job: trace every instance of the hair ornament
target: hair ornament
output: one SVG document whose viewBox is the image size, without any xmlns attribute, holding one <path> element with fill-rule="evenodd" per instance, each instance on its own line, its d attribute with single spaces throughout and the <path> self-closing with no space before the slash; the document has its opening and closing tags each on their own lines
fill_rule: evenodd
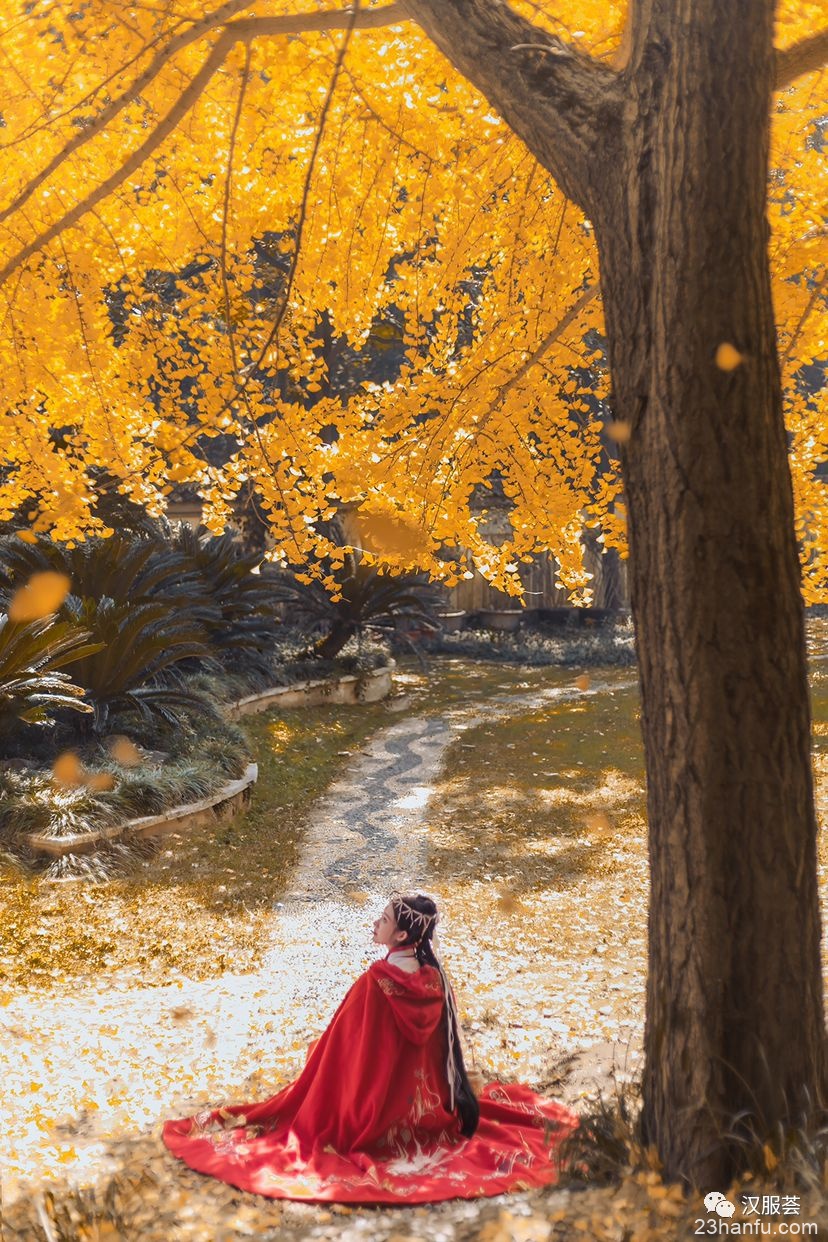
<svg viewBox="0 0 828 1242">
<path fill-rule="evenodd" d="M 430 914 L 417 910 L 407 902 L 401 894 L 391 894 L 390 901 L 399 922 L 399 914 L 404 913 L 407 922 L 410 926 L 412 931 L 416 931 L 420 940 L 429 929 L 437 920 L 438 916 L 436 910 Z"/>
</svg>

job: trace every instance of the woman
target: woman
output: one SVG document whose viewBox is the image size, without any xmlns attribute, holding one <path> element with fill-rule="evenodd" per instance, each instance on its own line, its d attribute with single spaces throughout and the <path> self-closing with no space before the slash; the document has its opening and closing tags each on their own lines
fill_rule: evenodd
<svg viewBox="0 0 828 1242">
<path fill-rule="evenodd" d="M 487 1196 L 557 1181 L 556 1147 L 578 1125 L 575 1113 L 518 1085 L 489 1085 L 476 1098 L 464 1066 L 453 992 L 431 946 L 438 910 L 430 897 L 393 895 L 374 927 L 374 942 L 387 948 L 386 959 L 375 962 L 351 987 L 323 1035 L 311 1046 L 300 1078 L 265 1102 L 208 1111 L 190 1119 L 167 1122 L 162 1133 L 166 1146 L 194 1169 L 267 1197 L 317 1201 L 413 1203 Z"/>
</svg>

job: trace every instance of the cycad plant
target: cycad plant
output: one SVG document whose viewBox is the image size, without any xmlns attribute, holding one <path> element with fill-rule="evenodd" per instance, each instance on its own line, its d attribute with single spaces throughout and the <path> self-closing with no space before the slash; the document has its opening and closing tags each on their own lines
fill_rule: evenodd
<svg viewBox="0 0 828 1242">
<path fill-rule="evenodd" d="M 79 660 L 73 670 L 74 678 L 85 690 L 93 709 L 92 727 L 97 734 L 106 732 L 113 714 L 137 713 L 146 720 L 159 719 L 171 725 L 179 724 L 187 712 L 215 715 L 211 699 L 185 688 L 180 679 L 180 666 L 186 661 L 196 659 L 209 663 L 211 655 L 202 627 L 161 600 L 130 606 L 105 597 L 98 600 L 68 596 L 63 608 L 77 625 L 87 631 L 101 644 L 101 648 Z"/>
<path fill-rule="evenodd" d="M 246 666 L 266 675 L 270 671 L 272 654 L 277 635 L 277 606 L 273 588 L 275 574 L 267 565 L 259 572 L 260 553 L 246 554 L 231 535 L 211 536 L 205 529 L 195 530 L 182 524 L 174 535 L 172 545 L 192 576 L 199 579 L 211 604 L 198 613 L 213 651 L 225 666 L 241 658 Z"/>
<path fill-rule="evenodd" d="M 66 575 L 70 580 L 72 593 L 79 598 L 108 598 L 118 603 L 136 603 L 159 597 L 176 602 L 178 608 L 196 607 L 203 601 L 204 591 L 201 579 L 183 560 L 178 552 L 158 539 L 116 535 L 105 539 L 93 538 L 71 547 L 45 538 L 31 545 L 13 535 L 0 539 L 0 602 L 6 603 L 13 593 L 35 573 L 49 570 Z"/>
<path fill-rule="evenodd" d="M 12 623 L 6 614 L 0 614 L 0 735 L 5 734 L 20 721 L 30 724 L 54 724 L 54 713 L 66 708 L 81 713 L 92 713 L 92 706 L 85 701 L 83 688 L 73 682 L 68 674 L 59 671 L 68 665 L 94 656 L 100 649 L 100 644 L 90 641 L 89 633 L 68 621 L 59 621 L 52 615 L 27 623 Z"/>
<path fill-rule="evenodd" d="M 340 598 L 334 598 L 320 580 L 300 581 L 296 576 L 296 569 L 279 572 L 274 589 L 276 597 L 285 607 L 287 623 L 323 633 L 312 650 L 315 656 L 329 659 L 335 657 L 350 639 L 372 626 L 379 626 L 398 619 L 414 620 L 427 628 L 437 628 L 435 610 L 439 598 L 437 589 L 422 575 L 407 574 L 393 575 L 382 569 L 358 560 L 354 552 L 346 551 L 341 567 L 330 568 L 330 575 L 337 583 Z"/>
<path fill-rule="evenodd" d="M 255 573 L 261 555 L 245 553 L 230 535 L 215 537 L 203 528 L 195 531 L 183 523 L 170 537 L 133 535 L 91 539 L 71 548 L 45 538 L 32 545 L 15 536 L 0 538 L 0 607 L 34 574 L 48 569 L 70 578 L 72 595 L 80 599 L 109 599 L 119 606 L 164 602 L 181 617 L 201 627 L 201 636 L 224 667 L 238 668 L 239 664 L 266 679 L 270 673 L 277 628 L 276 607 L 267 566 L 261 574 Z M 195 661 L 190 661 L 188 672 L 195 671 Z M 70 616 L 65 606 L 61 615 Z"/>
</svg>

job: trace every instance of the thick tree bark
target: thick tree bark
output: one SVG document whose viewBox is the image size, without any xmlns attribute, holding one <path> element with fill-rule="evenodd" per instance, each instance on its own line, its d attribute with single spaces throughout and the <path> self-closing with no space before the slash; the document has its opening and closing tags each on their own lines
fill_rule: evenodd
<svg viewBox="0 0 828 1242">
<path fill-rule="evenodd" d="M 748 1111 L 733 1133 L 752 1129 L 763 1138 L 820 1119 L 826 1088 L 819 910 L 803 614 L 767 257 L 766 191 L 769 117 L 775 65 L 772 43 L 773 0 L 640 0 L 633 17 L 629 63 L 615 79 L 555 52 L 555 40 L 522 28 L 507 6 L 479 0 L 409 0 L 409 9 L 459 69 L 480 88 L 595 223 L 617 418 L 629 421 L 633 433 L 622 454 L 629 512 L 632 608 L 637 632 L 647 773 L 651 886 L 643 1116 L 646 1139 L 657 1147 L 667 1178 L 682 1178 L 705 1190 L 727 1186 L 745 1151 L 726 1131 L 736 1115 Z M 743 355 L 731 371 L 717 366 L 717 348 L 726 342 Z"/>
<path fill-rule="evenodd" d="M 651 885 L 644 1088 L 646 1138 L 656 1144 L 667 1173 L 709 1188 L 727 1184 L 738 1163 L 738 1145 L 723 1137 L 735 1115 L 747 1109 L 761 1137 L 815 1118 L 814 1101 L 824 1090 L 824 1026 L 809 709 L 803 617 L 767 255 L 766 199 L 769 109 L 773 77 L 772 0 L 653 0 L 635 30 L 619 183 L 599 208 L 602 281 L 617 412 L 633 426 L 623 459 L 629 514 L 632 607 L 637 633 L 647 774 Z M 744 360 L 731 371 L 716 365 L 722 343 L 734 345 Z"/>
</svg>

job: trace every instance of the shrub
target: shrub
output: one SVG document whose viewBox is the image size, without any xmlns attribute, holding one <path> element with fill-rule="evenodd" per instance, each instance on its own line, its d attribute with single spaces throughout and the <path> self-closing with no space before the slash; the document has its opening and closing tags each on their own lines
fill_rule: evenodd
<svg viewBox="0 0 828 1242">
<path fill-rule="evenodd" d="M 249 670 L 267 677 L 271 670 L 271 658 L 277 634 L 276 599 L 274 593 L 274 571 L 265 566 L 261 573 L 257 572 L 261 557 L 259 553 L 246 554 L 229 534 L 211 538 L 205 530 L 194 531 L 183 523 L 174 535 L 173 547 L 190 573 L 200 584 L 208 605 L 200 614 L 210 644 L 217 658 L 226 666 L 238 667 L 239 661 Z"/>
<path fill-rule="evenodd" d="M 101 646 L 74 664 L 74 677 L 85 690 L 94 710 L 92 727 L 96 733 L 106 732 L 113 714 L 136 713 L 147 722 L 155 716 L 176 725 L 189 710 L 215 716 L 215 705 L 206 696 L 186 688 L 176 670 L 185 660 L 209 660 L 210 652 L 201 627 L 163 600 L 131 606 L 105 598 L 80 600 L 70 595 L 63 607 L 77 624 L 88 631 Z"/>
<path fill-rule="evenodd" d="M 403 619 L 417 622 L 426 628 L 437 629 L 435 611 L 439 591 L 422 575 L 405 574 L 394 575 L 358 560 L 353 553 L 348 552 L 341 567 L 326 567 L 337 585 L 339 597 L 335 599 L 320 580 L 303 581 L 298 578 L 296 568 L 279 572 L 275 587 L 276 596 L 286 608 L 290 625 L 306 626 L 312 632 L 323 630 L 323 635 L 312 650 L 314 654 L 324 659 L 336 657 L 351 637 L 362 633 L 368 626 L 381 626 Z"/>
<path fill-rule="evenodd" d="M 12 623 L 5 614 L 0 614 L 0 736 L 5 735 L 20 721 L 30 724 L 53 724 L 55 712 L 65 708 L 80 713 L 90 713 L 92 708 L 84 699 L 83 688 L 73 683 L 68 675 L 58 671 L 71 663 L 90 658 L 100 650 L 100 644 L 88 641 L 90 636 L 88 632 L 65 621 L 59 621 L 52 615 L 27 623 Z"/>
<path fill-rule="evenodd" d="M 118 604 L 136 604 L 160 597 L 177 601 L 178 609 L 195 608 L 205 600 L 202 582 L 176 550 L 156 539 L 114 535 L 106 539 L 94 538 L 71 547 L 44 538 L 31 545 L 14 536 L 0 539 L 0 600 L 6 600 L 35 573 L 50 570 L 70 577 L 72 594 L 79 598 L 99 599 L 106 597 Z"/>
</svg>

